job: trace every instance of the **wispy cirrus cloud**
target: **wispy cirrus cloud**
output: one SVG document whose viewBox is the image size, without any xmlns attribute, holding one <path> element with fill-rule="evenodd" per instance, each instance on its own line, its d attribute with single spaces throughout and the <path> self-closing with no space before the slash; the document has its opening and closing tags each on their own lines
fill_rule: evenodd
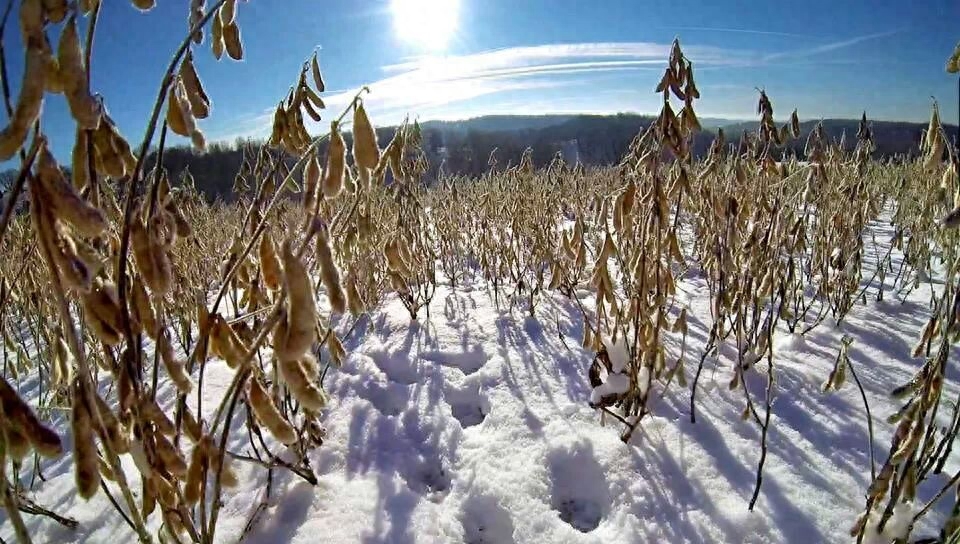
<svg viewBox="0 0 960 544">
<path fill-rule="evenodd" d="M 371 107 L 389 113 L 402 110 L 414 112 L 426 107 L 442 105 L 448 106 L 484 96 L 511 92 L 549 89 L 569 85 L 571 77 L 595 73 L 650 70 L 657 72 L 662 70 L 671 47 L 671 43 L 637 42 L 600 42 L 527 46 L 498 49 L 463 55 L 420 57 L 382 67 L 385 77 L 368 85 L 372 93 Z M 684 46 L 685 54 L 699 66 L 735 65 L 760 60 L 755 52 L 706 46 Z M 334 108 L 349 103 L 356 90 L 343 90 L 328 97 L 328 104 Z"/>
<path fill-rule="evenodd" d="M 567 86 L 578 79 L 582 80 L 603 72 L 661 71 L 671 48 L 671 43 L 641 42 L 589 42 L 581 43 L 536 45 L 498 49 L 463 55 L 429 56 L 409 59 L 382 67 L 385 77 L 370 84 L 373 108 L 394 118 L 400 113 L 415 112 L 440 106 L 451 109 L 464 102 L 491 95 L 550 89 Z M 699 45 L 684 45 L 684 53 L 699 70 L 714 70 L 759 67 L 776 62 L 789 61 L 813 63 L 839 61 L 822 57 L 860 43 L 893 35 L 897 30 L 852 37 L 815 46 L 773 53 L 762 51 Z M 330 96 L 328 102 L 334 107 L 348 104 L 356 90 L 344 90 Z M 712 28 L 716 31 L 765 34 L 797 35 L 752 29 Z"/>
<path fill-rule="evenodd" d="M 439 61 L 446 61 L 460 65 L 464 70 L 491 70 L 499 68 L 523 66 L 533 66 L 564 61 L 575 61 L 579 63 L 589 63 L 604 59 L 643 60 L 664 63 L 672 43 L 642 42 L 589 42 L 585 43 L 551 44 L 504 48 L 485 51 L 472 54 L 439 57 L 433 56 L 415 58 L 406 62 L 384 66 L 386 72 L 406 71 L 432 67 Z M 716 63 L 728 61 L 732 58 L 742 56 L 745 52 L 717 47 L 692 45 L 684 48 L 688 56 L 704 62 Z"/>
</svg>

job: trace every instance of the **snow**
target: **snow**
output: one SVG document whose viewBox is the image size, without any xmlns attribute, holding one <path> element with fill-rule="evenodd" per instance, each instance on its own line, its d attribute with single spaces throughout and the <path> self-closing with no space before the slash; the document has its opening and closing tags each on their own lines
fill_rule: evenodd
<svg viewBox="0 0 960 544">
<path fill-rule="evenodd" d="M 650 371 L 649 367 L 643 366 L 638 370 L 637 385 L 641 395 L 645 394 L 647 390 L 650 383 Z"/>
<path fill-rule="evenodd" d="M 914 511 L 913 504 L 909 502 L 901 503 L 894 507 L 891 516 L 885 525 L 882 531 L 879 530 L 879 523 L 882 512 L 872 512 L 868 519 L 863 541 L 864 544 L 885 544 L 897 539 L 905 537 L 907 533 Z"/>
<path fill-rule="evenodd" d="M 613 373 L 621 373 L 626 369 L 629 359 L 628 348 L 625 340 L 621 334 L 614 343 L 610 337 L 604 337 L 603 344 L 605 346 L 611 365 Z"/>
<path fill-rule="evenodd" d="M 601 378 L 602 383 L 591 391 L 590 398 L 590 403 L 596 405 L 605 397 L 616 396 L 627 392 L 630 388 L 630 377 L 625 374 L 629 361 L 629 350 L 626 342 L 621 334 L 615 341 L 609 337 L 604 337 L 602 341 L 610 363 L 610 372 L 606 372 Z M 643 393 L 646 389 L 649 376 L 649 371 L 645 366 L 638 370 L 638 387 Z"/>
<path fill-rule="evenodd" d="M 674 384 L 661 399 L 662 384 L 655 382 L 650 415 L 642 420 L 628 445 L 621 441 L 618 423 L 588 407 L 595 396 L 626 391 L 626 344 L 605 340 L 613 368 L 599 388 L 591 389 L 587 373 L 593 354 L 579 347 L 584 325 L 576 301 L 548 293 L 533 317 L 504 303 L 499 308 L 483 283 L 468 284 L 455 290 L 441 284 L 431 304 L 430 318 L 412 324 L 400 301 L 390 296 L 342 340 L 349 354 L 340 369 L 331 369 L 324 384 L 331 398 L 323 420 L 327 433 L 323 446 L 309 457 L 319 481 L 314 487 L 289 472 L 277 471 L 267 509 L 243 542 L 481 543 L 734 542 L 852 542 L 847 532 L 864 507 L 863 494 L 869 484 L 868 438 L 860 393 L 849 383 L 837 393 L 819 391 L 831 369 L 843 334 L 854 338 L 849 353 L 874 412 L 875 450 L 881 459 L 893 431 L 884 419 L 899 407 L 888 391 L 908 379 L 920 363 L 908 353 L 928 314 L 929 285 L 923 284 L 901 303 L 888 291 L 886 303 L 859 303 L 840 327 L 818 326 L 802 336 L 778 329 L 773 340 L 778 377 L 763 484 L 755 511 L 747 511 L 760 450 L 757 425 L 740 419 L 744 392 L 727 389 L 738 348 L 729 341 L 705 361 L 697 392 L 697 422 L 690 423 L 689 392 Z M 43 464 L 44 477 L 30 497 L 80 522 L 73 532 L 44 517 L 24 515 L 37 542 L 134 540 L 102 493 L 87 502 L 76 498 L 70 455 Z M 241 484 L 226 494 L 216 541 L 236 542 L 263 496 L 266 474 L 261 467 L 234 460 Z M 709 295 L 705 280 L 692 272 L 678 282 L 678 296 L 688 308 L 686 375 L 691 379 L 710 329 Z M 210 418 L 234 373 L 222 362 L 211 362 L 204 376 L 203 413 Z M 865 542 L 887 542 L 902 533 L 916 507 L 900 505 L 881 536 L 873 529 Z M 766 359 L 744 371 L 745 386 L 759 399 L 766 387 Z M 933 535 L 950 505 L 940 504 L 914 529 L 914 537 Z M 936 475 L 919 488 L 918 506 L 933 494 L 945 481 Z M 669 362 L 680 354 L 680 338 L 672 333 L 666 338 Z M 244 433 L 235 433 L 228 449 L 243 454 L 247 445 Z M 0 538 L 16 541 L 3 513 Z M 60 414 L 52 422 L 67 437 L 69 422 Z M 125 455 L 123 464 L 131 477 L 137 474 L 133 459 Z M 36 390 L 36 377 L 21 381 L 25 391 Z M 344 318 L 336 327 L 344 335 L 352 323 Z M 592 295 L 577 290 L 589 312 Z M 950 380 L 948 396 L 956 396 L 956 384 Z M 150 529 L 160 527 L 155 515 Z"/>
<path fill-rule="evenodd" d="M 799 351 L 803 349 L 805 344 L 803 336 L 799 332 L 795 333 L 782 334 L 776 343 L 777 352 L 780 353 L 794 351 Z"/>
<path fill-rule="evenodd" d="M 619 395 L 625 393 L 629 390 L 630 381 L 628 375 L 610 373 L 602 384 L 592 390 L 590 399 L 591 403 L 598 403 L 604 397 L 612 395 Z M 646 368 L 642 368 L 640 371 L 646 377 L 650 376 Z M 647 383 L 644 379 L 643 383 Z"/>
</svg>

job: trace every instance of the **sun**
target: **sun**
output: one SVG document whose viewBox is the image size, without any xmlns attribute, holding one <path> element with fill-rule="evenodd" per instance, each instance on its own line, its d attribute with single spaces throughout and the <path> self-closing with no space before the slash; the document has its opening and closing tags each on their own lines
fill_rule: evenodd
<svg viewBox="0 0 960 544">
<path fill-rule="evenodd" d="M 413 45 L 426 49 L 441 50 L 445 49 L 450 39 L 456 31 L 459 13 L 460 0 L 391 0 L 395 31 L 402 40 Z"/>
</svg>

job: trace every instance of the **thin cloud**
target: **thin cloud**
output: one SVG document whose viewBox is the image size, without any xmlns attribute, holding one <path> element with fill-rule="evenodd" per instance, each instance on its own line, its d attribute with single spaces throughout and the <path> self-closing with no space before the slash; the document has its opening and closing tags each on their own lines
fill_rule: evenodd
<svg viewBox="0 0 960 544">
<path fill-rule="evenodd" d="M 857 44 L 876 39 L 887 37 L 898 33 L 898 30 L 869 34 L 855 37 L 818 46 L 811 48 L 794 51 L 790 51 L 771 54 L 764 57 L 765 61 L 779 60 L 785 58 L 798 58 L 809 57 L 831 52 L 846 48 Z"/>
<path fill-rule="evenodd" d="M 589 43 L 553 44 L 514 47 L 490 50 L 472 54 L 436 57 L 422 57 L 382 67 L 386 73 L 393 73 L 429 69 L 438 65 L 456 66 L 471 70 L 480 70 L 535 65 L 565 61 L 594 60 L 616 58 L 638 60 L 646 60 L 664 63 L 671 47 L 671 43 L 637 42 L 593 42 Z M 733 62 L 745 56 L 747 52 L 708 46 L 693 46 L 683 47 L 687 56 L 700 62 L 711 63 Z"/>
<path fill-rule="evenodd" d="M 382 67 L 387 76 L 368 85 L 372 92 L 368 107 L 387 111 L 401 109 L 413 112 L 428 106 L 442 105 L 448 108 L 484 96 L 511 92 L 545 89 L 569 85 L 571 76 L 602 72 L 662 70 L 671 47 L 670 43 L 636 42 L 600 42 L 592 43 L 557 44 L 504 48 L 463 55 L 421 57 Z M 690 45 L 684 48 L 685 54 L 699 66 L 735 65 L 758 60 L 758 55 L 752 52 L 714 47 Z M 352 89 L 329 94 L 326 101 L 333 109 L 349 103 L 356 91 Z"/>
</svg>

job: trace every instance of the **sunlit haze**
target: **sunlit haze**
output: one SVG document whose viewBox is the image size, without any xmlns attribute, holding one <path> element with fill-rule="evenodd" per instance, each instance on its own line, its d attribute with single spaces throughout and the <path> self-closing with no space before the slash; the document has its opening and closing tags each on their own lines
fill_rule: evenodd
<svg viewBox="0 0 960 544">
<path fill-rule="evenodd" d="M 400 38 L 409 43 L 433 50 L 442 50 L 457 30 L 459 7 L 459 0 L 391 0 L 391 9 L 394 19 L 394 28 Z"/>
</svg>

